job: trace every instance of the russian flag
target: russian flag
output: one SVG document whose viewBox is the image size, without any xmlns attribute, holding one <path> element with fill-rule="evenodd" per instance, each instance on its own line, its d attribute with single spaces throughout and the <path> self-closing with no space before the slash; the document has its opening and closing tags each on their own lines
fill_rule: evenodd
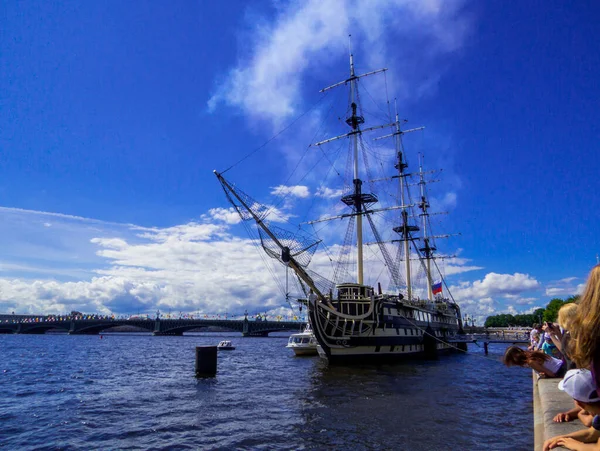
<svg viewBox="0 0 600 451">
<path fill-rule="evenodd" d="M 432 294 L 436 295 L 437 294 L 442 294 L 442 282 L 439 282 L 432 285 Z"/>
</svg>

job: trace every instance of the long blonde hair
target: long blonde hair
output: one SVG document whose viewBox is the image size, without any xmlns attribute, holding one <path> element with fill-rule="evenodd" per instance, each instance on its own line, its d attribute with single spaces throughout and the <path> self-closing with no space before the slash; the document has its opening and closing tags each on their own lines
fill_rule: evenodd
<svg viewBox="0 0 600 451">
<path fill-rule="evenodd" d="M 557 320 L 559 325 L 565 330 L 570 331 L 572 327 L 573 321 L 577 314 L 578 308 L 577 303 L 570 303 L 566 304 L 561 307 L 558 312 L 558 318 Z"/>
<path fill-rule="evenodd" d="M 572 357 L 579 368 L 587 368 L 591 363 L 596 353 L 600 340 L 600 265 L 596 265 L 591 270 L 583 293 L 580 299 L 576 314 L 571 325 L 571 335 L 573 339 L 572 348 Z"/>
</svg>

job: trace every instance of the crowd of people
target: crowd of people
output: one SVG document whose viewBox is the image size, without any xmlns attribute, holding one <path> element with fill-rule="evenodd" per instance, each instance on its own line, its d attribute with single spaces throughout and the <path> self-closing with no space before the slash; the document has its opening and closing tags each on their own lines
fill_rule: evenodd
<svg viewBox="0 0 600 451">
<path fill-rule="evenodd" d="M 540 378 L 562 378 L 558 387 L 574 399 L 574 407 L 568 411 L 557 414 L 554 418 L 554 422 L 580 421 L 584 427 L 575 432 L 550 438 L 544 443 L 543 450 L 547 451 L 560 446 L 573 450 L 600 450 L 600 264 L 591 270 L 583 293 L 577 302 L 563 305 L 558 313 L 557 323 L 534 324 L 530 334 L 530 344 L 526 350 L 516 346 L 507 347 L 503 360 L 507 366 L 517 366 L 530 368 L 537 372 Z"/>
</svg>

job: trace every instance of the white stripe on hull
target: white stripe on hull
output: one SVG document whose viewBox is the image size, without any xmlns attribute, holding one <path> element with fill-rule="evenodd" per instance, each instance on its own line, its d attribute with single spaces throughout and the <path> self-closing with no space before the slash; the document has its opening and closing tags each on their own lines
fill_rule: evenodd
<svg viewBox="0 0 600 451">
<path fill-rule="evenodd" d="M 393 352 L 391 346 L 386 345 L 380 346 L 378 352 L 376 346 L 337 347 L 330 347 L 330 351 L 333 358 L 338 357 L 346 357 L 364 355 L 391 356 L 396 355 L 418 355 L 424 353 L 424 345 L 420 344 L 416 344 L 412 345 L 397 345 L 393 347 Z M 440 351 L 454 349 L 453 345 L 439 342 L 436 347 Z M 319 345 L 318 349 L 320 357 L 326 357 L 325 353 Z"/>
</svg>

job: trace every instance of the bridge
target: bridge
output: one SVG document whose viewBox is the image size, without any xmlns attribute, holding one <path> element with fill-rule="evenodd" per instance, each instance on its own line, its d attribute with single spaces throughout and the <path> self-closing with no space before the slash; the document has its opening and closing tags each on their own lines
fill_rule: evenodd
<svg viewBox="0 0 600 451">
<path fill-rule="evenodd" d="M 298 321 L 257 321 L 245 319 L 241 320 L 209 319 L 115 319 L 111 318 L 83 319 L 66 319 L 42 318 L 37 321 L 33 318 L 6 320 L 0 317 L 0 334 L 44 334 L 49 331 L 63 331 L 73 335 L 92 335 L 107 332 L 116 327 L 125 326 L 130 326 L 150 332 L 154 335 L 160 336 L 169 335 L 181 335 L 185 332 L 193 330 L 199 331 L 211 327 L 217 327 L 223 330 L 241 332 L 243 336 L 267 336 L 272 332 L 289 331 L 294 332 L 302 329 L 306 323 Z"/>
</svg>

